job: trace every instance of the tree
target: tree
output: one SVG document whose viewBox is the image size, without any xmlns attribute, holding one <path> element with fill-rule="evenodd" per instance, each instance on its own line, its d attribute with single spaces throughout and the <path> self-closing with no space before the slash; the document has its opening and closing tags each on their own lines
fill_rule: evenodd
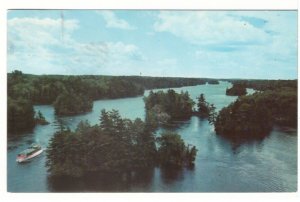
<svg viewBox="0 0 300 202">
<path fill-rule="evenodd" d="M 208 102 L 206 102 L 204 94 L 199 94 L 201 95 L 197 98 L 198 100 L 197 106 L 198 108 L 198 113 L 200 117 L 205 118 L 209 117 L 209 113 L 210 111 Z"/>
<path fill-rule="evenodd" d="M 216 121 L 218 113 L 216 111 L 216 106 L 215 108 L 214 104 L 210 104 L 209 107 L 209 113 L 208 120 L 210 124 L 214 124 Z"/>
<path fill-rule="evenodd" d="M 81 177 L 88 173 L 98 172 L 105 173 L 112 173 L 116 175 L 125 175 L 130 177 L 133 172 L 156 166 L 157 159 L 160 164 L 165 165 L 165 161 L 160 158 L 166 159 L 170 163 L 178 166 L 189 165 L 194 162 L 197 151 L 195 147 L 190 148 L 186 146 L 178 134 L 163 134 L 160 142 L 161 146 L 157 153 L 156 142 L 153 132 L 146 127 L 147 124 L 140 119 L 132 121 L 128 119 L 122 119 L 116 110 L 106 112 L 102 109 L 100 121 L 100 125 L 91 126 L 87 121 L 79 123 L 76 130 L 72 131 L 64 129 L 58 130 L 52 138 L 47 149 L 47 158 L 46 165 L 51 175 L 59 176 L 64 175 L 76 177 Z M 112 127 L 109 131 L 107 127 Z M 103 120 L 105 117 L 106 121 Z"/>
</svg>

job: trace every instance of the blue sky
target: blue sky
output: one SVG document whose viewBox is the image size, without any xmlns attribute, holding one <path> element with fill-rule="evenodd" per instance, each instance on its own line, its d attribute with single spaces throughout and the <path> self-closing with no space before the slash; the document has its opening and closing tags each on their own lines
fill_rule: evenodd
<svg viewBox="0 0 300 202">
<path fill-rule="evenodd" d="M 11 10 L 7 13 L 8 38 L 7 46 L 8 72 L 18 69 L 25 73 L 40 74 L 62 74 L 129 75 L 164 76 L 227 78 L 278 79 L 297 79 L 297 11 L 169 11 L 147 10 Z"/>
</svg>

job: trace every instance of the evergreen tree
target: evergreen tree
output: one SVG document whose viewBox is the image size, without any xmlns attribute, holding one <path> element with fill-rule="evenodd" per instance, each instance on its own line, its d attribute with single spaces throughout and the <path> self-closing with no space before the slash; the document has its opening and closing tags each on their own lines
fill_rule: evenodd
<svg viewBox="0 0 300 202">
<path fill-rule="evenodd" d="M 201 116 L 199 117 L 205 118 L 209 117 L 209 113 L 210 111 L 208 102 L 206 102 L 204 94 L 199 94 L 201 95 L 197 98 L 198 100 L 197 106 L 198 108 L 198 114 Z"/>
</svg>

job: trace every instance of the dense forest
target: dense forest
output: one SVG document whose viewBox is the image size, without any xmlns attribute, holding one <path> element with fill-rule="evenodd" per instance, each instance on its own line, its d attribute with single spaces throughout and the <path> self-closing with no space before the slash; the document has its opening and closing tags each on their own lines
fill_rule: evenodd
<svg viewBox="0 0 300 202">
<path fill-rule="evenodd" d="M 130 80 L 142 86 L 146 89 L 153 89 L 166 88 L 170 88 L 188 86 L 203 85 L 210 81 L 215 79 L 197 78 L 193 78 L 173 77 L 151 77 L 131 76 L 122 76 L 118 78 L 130 78 Z"/>
<path fill-rule="evenodd" d="M 26 113 L 34 108 L 32 105 L 47 104 L 53 104 L 57 115 L 74 115 L 91 111 L 93 106 L 93 100 L 104 99 L 111 99 L 127 97 L 131 97 L 143 95 L 145 89 L 175 87 L 204 84 L 211 79 L 184 78 L 162 77 L 119 76 L 96 76 L 92 75 L 76 76 L 50 75 L 36 75 L 24 74 L 20 71 L 16 70 L 11 73 L 8 73 L 7 78 L 8 87 L 7 91 L 8 95 L 8 131 L 11 132 L 29 130 L 33 128 L 35 124 L 28 124 L 29 121 L 34 119 L 34 113 Z M 15 125 L 14 130 L 12 130 L 12 125 Z"/>
<path fill-rule="evenodd" d="M 240 139 L 256 137 L 263 137 L 269 133 L 274 125 L 284 126 L 297 127 L 297 81 L 260 81 L 257 83 L 253 82 L 248 82 L 247 87 L 251 86 L 260 91 L 257 92 L 251 95 L 243 96 L 239 97 L 235 102 L 224 108 L 220 111 L 215 122 L 215 129 L 217 133 L 231 138 Z"/>
<path fill-rule="evenodd" d="M 99 124 L 92 126 L 87 122 L 80 122 L 74 132 L 67 129 L 62 129 L 55 134 L 51 140 L 47 150 L 47 164 L 48 170 L 52 175 L 57 176 L 67 175 L 68 176 L 81 177 L 88 173 L 94 172 L 111 173 L 124 175 L 130 177 L 132 173 L 145 168 L 153 167 L 157 165 L 164 166 L 169 165 L 179 167 L 192 165 L 194 162 L 197 150 L 194 146 L 186 145 L 178 134 L 170 132 L 166 132 L 156 139 L 152 130 L 149 125 L 138 118 L 133 121 L 121 118 L 117 110 L 109 111 L 102 110 Z"/>
<path fill-rule="evenodd" d="M 7 115 L 7 128 L 9 132 L 28 131 L 32 129 L 34 127 L 35 123 L 34 117 L 35 113 L 31 102 L 27 100 L 22 98 L 14 99 L 8 96 Z"/>
</svg>

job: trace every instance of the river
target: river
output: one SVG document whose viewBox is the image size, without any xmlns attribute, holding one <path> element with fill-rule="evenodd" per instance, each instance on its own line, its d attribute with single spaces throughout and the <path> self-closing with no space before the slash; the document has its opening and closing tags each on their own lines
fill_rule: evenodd
<svg viewBox="0 0 300 202">
<path fill-rule="evenodd" d="M 98 179 L 92 177 L 86 180 L 78 179 L 52 179 L 48 174 L 45 166 L 46 158 L 45 152 L 28 163 L 18 164 L 15 160 L 18 153 L 25 149 L 33 142 L 37 142 L 46 148 L 51 138 L 61 123 L 74 129 L 81 120 L 87 120 L 92 124 L 99 123 L 100 111 L 104 110 L 118 109 L 122 117 L 133 119 L 139 117 L 143 119 L 145 115 L 143 97 L 94 101 L 93 111 L 84 115 L 60 117 L 55 116 L 53 107 L 48 105 L 36 106 L 34 108 L 41 111 L 50 124 L 45 126 L 36 126 L 32 132 L 19 135 L 12 135 L 8 138 L 7 159 L 7 191 L 12 192 L 293 192 L 297 191 L 297 131 L 280 128 L 274 128 L 270 135 L 263 139 L 244 143 L 238 145 L 215 134 L 212 126 L 205 120 L 194 117 L 185 122 L 175 124 L 169 129 L 178 132 L 187 144 L 194 144 L 198 150 L 194 168 L 177 170 L 172 169 L 164 170 L 159 168 L 149 169 L 129 182 L 111 177 Z M 200 93 L 204 93 L 207 101 L 214 104 L 218 110 L 234 101 L 236 97 L 225 95 L 225 89 L 231 84 L 221 81 L 219 85 L 202 85 L 178 88 L 173 89 L 178 92 L 187 90 L 194 101 Z M 146 91 L 145 96 L 150 92 Z"/>
</svg>

